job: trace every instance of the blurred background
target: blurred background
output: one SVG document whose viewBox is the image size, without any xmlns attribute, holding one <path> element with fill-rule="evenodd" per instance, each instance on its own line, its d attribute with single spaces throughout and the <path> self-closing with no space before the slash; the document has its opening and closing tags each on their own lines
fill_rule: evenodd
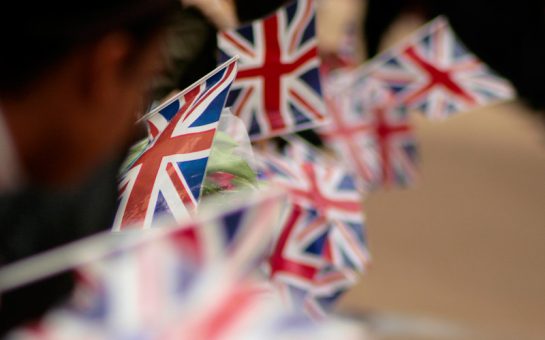
<svg viewBox="0 0 545 340">
<path fill-rule="evenodd" d="M 414 122 L 421 152 L 421 179 L 413 188 L 385 190 L 371 195 L 365 203 L 368 222 L 368 235 L 373 258 L 372 268 L 358 286 L 345 296 L 339 309 L 343 312 L 366 318 L 376 339 L 545 339 L 545 154 L 545 127 L 542 120 L 521 104 L 514 102 L 463 114 L 441 123 L 427 121 L 416 116 Z M 362 13 L 360 0 L 323 0 L 319 20 L 322 49 L 335 49 L 343 25 Z M 391 45 L 423 23 L 417 18 L 407 15 L 398 21 L 390 31 L 383 47 Z"/>
</svg>

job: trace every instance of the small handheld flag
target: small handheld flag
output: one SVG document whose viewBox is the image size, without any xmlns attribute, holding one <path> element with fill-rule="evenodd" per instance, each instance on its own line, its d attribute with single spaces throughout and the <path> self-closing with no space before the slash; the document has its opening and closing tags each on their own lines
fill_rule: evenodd
<svg viewBox="0 0 545 340">
<path fill-rule="evenodd" d="M 318 53 L 315 23 L 315 5 L 313 0 L 298 0 L 265 19 L 257 21 L 233 31 L 222 32 L 219 36 L 219 48 L 223 60 L 235 55 L 240 55 L 240 69 L 226 105 L 232 108 L 234 114 L 238 116 L 245 122 L 252 140 L 264 139 L 318 126 L 325 122 L 325 108 L 322 98 L 322 91 L 319 72 L 320 64 Z"/>
<path fill-rule="evenodd" d="M 395 94 L 397 102 L 409 109 L 417 109 L 424 113 L 426 117 L 434 119 L 443 119 L 453 114 L 466 111 L 496 102 L 513 99 L 516 95 L 511 83 L 499 76 L 467 49 L 457 37 L 449 24 L 447 18 L 439 17 L 416 32 L 402 44 L 384 53 L 368 64 L 361 67 L 360 72 L 361 77 L 371 77 L 384 83 Z"/>
<path fill-rule="evenodd" d="M 182 221 L 197 210 L 207 165 L 217 127 L 228 93 L 237 71 L 236 58 L 233 58 L 163 105 L 146 117 L 150 134 L 150 143 L 144 151 L 123 176 L 120 183 L 120 196 L 118 212 L 112 229 L 117 231 L 129 228 L 150 228 L 161 218 L 169 217 L 175 221 Z"/>
</svg>

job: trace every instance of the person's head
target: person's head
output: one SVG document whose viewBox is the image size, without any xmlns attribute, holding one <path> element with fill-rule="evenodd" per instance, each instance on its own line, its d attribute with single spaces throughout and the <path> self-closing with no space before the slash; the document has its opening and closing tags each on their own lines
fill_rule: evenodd
<svg viewBox="0 0 545 340">
<path fill-rule="evenodd" d="M 162 68 L 163 58 L 161 48 L 163 29 L 173 9 L 180 5 L 177 0 L 113 0 L 69 1 L 55 0 L 3 1 L 0 5 L 0 42 L 2 49 L 0 56 L 0 108 L 10 130 L 27 177 L 32 181 L 50 185 L 63 185 L 77 183 L 101 162 L 121 151 L 134 128 L 137 112 L 142 109 L 152 81 Z"/>
</svg>

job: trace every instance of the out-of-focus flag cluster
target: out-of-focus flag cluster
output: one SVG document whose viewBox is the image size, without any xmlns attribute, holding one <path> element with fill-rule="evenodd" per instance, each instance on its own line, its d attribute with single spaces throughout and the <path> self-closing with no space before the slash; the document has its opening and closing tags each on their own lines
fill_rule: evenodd
<svg viewBox="0 0 545 340">
<path fill-rule="evenodd" d="M 250 197 L 245 204 L 233 208 L 206 221 L 192 223 L 173 229 L 156 230 L 151 236 L 135 240 L 131 236 L 112 250 L 100 246 L 104 236 L 81 245 L 62 269 L 78 269 L 79 283 L 71 300 L 67 305 L 59 308 L 40 321 L 13 332 L 8 339 L 125 339 L 129 338 L 148 339 L 279 339 L 329 339 L 333 334 L 349 339 L 361 339 L 363 335 L 358 325 L 334 320 L 318 325 L 286 310 L 270 284 L 265 281 L 253 279 L 247 275 L 247 262 L 239 259 L 264 256 L 275 222 L 274 217 L 280 215 L 284 202 L 283 195 L 271 194 L 260 198 Z M 81 253 L 95 253 L 96 261 L 73 267 Z M 56 261 L 66 261 L 66 253 L 61 249 L 57 252 L 44 255 Z M 201 256 L 195 257 L 195 253 L 210 254 L 205 262 Z"/>
<path fill-rule="evenodd" d="M 354 177 L 347 171 L 299 139 L 291 138 L 285 150 L 277 151 L 271 147 L 261 152 L 260 157 L 262 175 L 273 187 L 280 188 L 289 194 L 292 206 L 283 220 L 274 250 L 268 262 L 268 273 L 273 281 L 294 308 L 304 310 L 314 317 L 323 317 L 337 298 L 355 283 L 356 273 L 365 272 L 369 259 L 365 236 L 364 215 L 362 201 L 363 191 Z"/>
<path fill-rule="evenodd" d="M 475 56 L 466 49 L 456 36 L 445 18 L 439 17 L 419 30 L 391 49 L 386 51 L 355 71 L 348 68 L 341 68 L 333 72 L 328 72 L 325 81 L 326 101 L 332 122 L 319 130 L 327 145 L 337 153 L 370 189 L 394 185 L 406 186 L 412 183 L 417 176 L 418 151 L 409 116 L 410 111 L 419 111 L 431 119 L 441 119 L 499 101 L 512 99 L 515 94 L 511 85 L 497 75 Z"/>
<path fill-rule="evenodd" d="M 332 122 L 318 131 L 328 146 L 341 158 L 345 160 L 350 169 L 356 173 L 365 187 L 369 190 L 384 186 L 400 185 L 405 186 L 411 184 L 417 176 L 417 167 L 418 155 L 416 139 L 410 121 L 409 112 L 405 107 L 396 105 L 394 95 L 379 82 L 369 78 L 357 79 L 350 73 L 336 75 L 329 79 L 326 98 Z M 347 86 L 351 86 L 350 91 L 346 91 Z M 354 96 L 354 92 L 359 93 L 359 96 Z"/>
</svg>

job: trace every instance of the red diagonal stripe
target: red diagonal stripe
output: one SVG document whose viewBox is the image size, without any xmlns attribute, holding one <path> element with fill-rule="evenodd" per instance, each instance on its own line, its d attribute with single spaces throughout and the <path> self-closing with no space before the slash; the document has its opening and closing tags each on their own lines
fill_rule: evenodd
<svg viewBox="0 0 545 340">
<path fill-rule="evenodd" d="M 411 101 L 422 95 L 426 95 L 429 91 L 435 87 L 441 87 L 449 91 L 454 95 L 463 99 L 471 104 L 475 104 L 475 100 L 471 93 L 466 92 L 452 77 L 453 70 L 443 70 L 427 61 L 417 53 L 414 47 L 409 47 L 405 52 L 406 56 L 420 67 L 421 70 L 425 72 L 428 78 L 428 82 L 409 97 L 407 100 Z"/>
</svg>

